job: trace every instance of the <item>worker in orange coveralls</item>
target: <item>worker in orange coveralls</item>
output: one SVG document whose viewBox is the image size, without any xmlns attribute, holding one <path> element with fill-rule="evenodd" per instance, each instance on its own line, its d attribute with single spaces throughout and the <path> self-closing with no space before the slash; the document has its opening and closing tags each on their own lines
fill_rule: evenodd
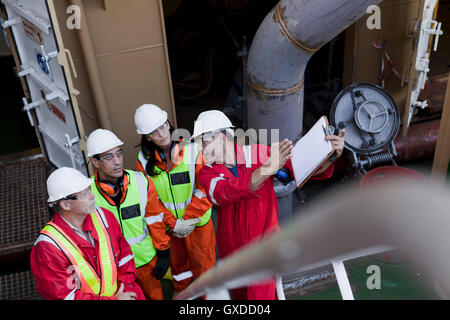
<svg viewBox="0 0 450 320">
<path fill-rule="evenodd" d="M 214 227 L 211 219 L 212 205 L 206 196 L 205 191 L 197 182 L 197 174 L 203 166 L 202 158 L 198 151 L 198 146 L 191 143 L 185 143 L 177 138 L 173 142 L 171 134 L 174 130 L 168 122 L 167 113 L 155 105 L 145 104 L 136 109 L 135 120 L 137 132 L 142 135 L 141 149 L 138 156 L 136 169 L 144 173 L 154 183 L 160 202 L 167 208 L 165 212 L 160 211 L 152 217 L 147 217 L 147 221 L 157 224 L 163 222 L 166 226 L 171 237 L 171 259 L 170 264 L 175 292 L 182 291 L 194 280 L 216 264 Z M 153 206 L 160 205 L 153 202 Z"/>
</svg>

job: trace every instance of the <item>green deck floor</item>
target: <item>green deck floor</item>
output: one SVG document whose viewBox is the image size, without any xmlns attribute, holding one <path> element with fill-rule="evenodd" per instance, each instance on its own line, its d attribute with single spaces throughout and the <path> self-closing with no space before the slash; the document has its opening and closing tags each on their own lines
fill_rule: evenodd
<svg viewBox="0 0 450 320">
<path fill-rule="evenodd" d="M 431 283 L 424 274 L 419 271 L 414 270 L 409 263 L 387 263 L 373 257 L 365 257 L 344 262 L 355 300 L 423 300 L 438 299 L 437 294 L 433 291 Z M 292 297 L 289 299 L 296 300 L 338 300 L 342 299 L 337 283 L 336 285 L 328 288 L 305 295 Z M 380 289 L 374 289 L 370 290 L 367 286 L 367 281 L 371 274 L 367 272 L 367 268 L 372 265 L 376 265 L 380 267 Z"/>
<path fill-rule="evenodd" d="M 408 263 L 389 263 L 379 260 L 377 256 L 370 256 L 344 262 L 355 300 L 417 300 L 438 299 L 437 295 L 423 273 L 415 269 Z M 337 180 L 330 183 L 324 181 L 308 183 L 303 189 L 306 194 L 309 201 L 313 201 L 318 196 L 342 187 L 345 184 Z M 337 283 L 336 285 L 317 291 L 300 296 L 295 296 L 288 298 L 294 300 L 338 300 L 342 299 Z M 366 283 L 369 275 L 366 268 L 371 265 L 379 265 L 381 273 L 381 289 L 368 289 Z M 400 165 L 417 171 L 422 174 L 428 179 L 431 173 L 432 164 L 432 160 L 420 160 L 409 163 Z"/>
</svg>

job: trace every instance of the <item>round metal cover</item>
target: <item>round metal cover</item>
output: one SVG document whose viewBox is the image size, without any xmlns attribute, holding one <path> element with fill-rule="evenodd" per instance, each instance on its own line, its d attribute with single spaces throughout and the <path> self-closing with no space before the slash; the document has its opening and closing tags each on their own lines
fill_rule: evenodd
<svg viewBox="0 0 450 320">
<path fill-rule="evenodd" d="M 379 86 L 366 83 L 355 83 L 341 91 L 334 101 L 331 110 L 330 119 L 330 123 L 339 130 L 346 129 L 345 140 L 345 146 L 349 149 L 359 154 L 367 155 L 376 153 L 386 148 L 393 140 L 396 137 L 400 127 L 400 116 L 398 108 L 395 102 L 389 94 Z"/>
</svg>

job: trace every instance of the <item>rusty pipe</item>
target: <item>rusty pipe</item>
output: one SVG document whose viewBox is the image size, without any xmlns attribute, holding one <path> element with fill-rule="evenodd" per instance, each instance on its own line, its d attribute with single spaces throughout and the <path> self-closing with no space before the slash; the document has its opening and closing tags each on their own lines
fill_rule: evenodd
<svg viewBox="0 0 450 320">
<path fill-rule="evenodd" d="M 266 17 L 258 29 L 251 46 L 248 60 L 247 81 L 248 88 L 247 95 L 247 108 L 249 128 L 258 129 L 280 129 L 280 138 L 288 138 L 293 140 L 301 135 L 303 123 L 304 71 L 310 58 L 318 49 L 331 40 L 366 13 L 367 8 L 371 5 L 378 4 L 381 0 L 285 0 L 281 0 Z"/>
<path fill-rule="evenodd" d="M 88 74 L 88 78 L 93 96 L 95 107 L 100 124 L 101 127 L 105 129 L 112 130 L 112 127 L 104 91 L 101 79 L 94 49 L 85 11 L 83 1 L 79 0 L 70 0 L 70 3 L 79 7 L 82 19 L 82 28 L 76 31 L 80 43 L 81 49 L 86 66 L 86 70 Z"/>
<path fill-rule="evenodd" d="M 418 159 L 433 159 L 436 147 L 440 125 L 440 119 L 437 120 L 429 121 L 411 125 L 406 138 L 400 132 L 395 139 L 394 143 L 398 156 L 394 159 L 398 162 L 406 162 Z"/>
</svg>

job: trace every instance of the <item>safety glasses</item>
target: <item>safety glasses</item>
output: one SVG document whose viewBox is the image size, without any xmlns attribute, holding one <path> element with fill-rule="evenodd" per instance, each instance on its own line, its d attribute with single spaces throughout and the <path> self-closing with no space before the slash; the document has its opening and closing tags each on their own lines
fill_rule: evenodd
<svg viewBox="0 0 450 320">
<path fill-rule="evenodd" d="M 167 123 L 167 121 L 159 127 L 150 133 L 146 135 L 151 137 L 156 135 L 159 131 L 164 129 Z"/>
<path fill-rule="evenodd" d="M 121 158 L 123 155 L 123 149 L 119 149 L 115 154 L 113 153 L 109 153 L 105 155 L 101 156 L 95 156 L 95 158 L 101 161 L 106 160 L 106 161 L 110 161 L 114 158 L 114 154 L 117 158 Z"/>
<path fill-rule="evenodd" d="M 76 194 L 68 196 L 61 200 L 76 200 L 83 199 L 87 198 L 90 192 L 90 188 L 88 188 Z"/>
</svg>

